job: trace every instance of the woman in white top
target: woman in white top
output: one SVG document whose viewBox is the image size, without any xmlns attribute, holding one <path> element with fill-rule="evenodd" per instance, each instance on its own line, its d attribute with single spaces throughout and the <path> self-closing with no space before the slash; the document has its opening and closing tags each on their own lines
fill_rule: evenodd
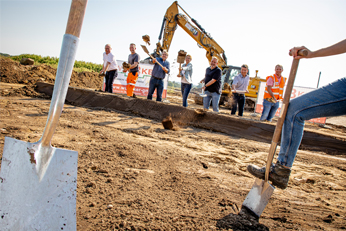
<svg viewBox="0 0 346 231">
<path fill-rule="evenodd" d="M 187 55 L 185 59 L 185 63 L 179 69 L 179 70 L 181 77 L 181 88 L 183 100 L 183 106 L 186 107 L 188 106 L 187 100 L 188 98 L 188 96 L 192 87 L 192 76 L 193 68 L 191 62 L 192 58 L 191 55 Z"/>
</svg>

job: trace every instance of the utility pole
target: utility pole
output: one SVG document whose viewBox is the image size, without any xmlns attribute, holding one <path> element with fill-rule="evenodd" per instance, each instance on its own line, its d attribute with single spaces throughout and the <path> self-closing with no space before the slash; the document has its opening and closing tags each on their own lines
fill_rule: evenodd
<svg viewBox="0 0 346 231">
<path fill-rule="evenodd" d="M 319 72 L 319 76 L 317 86 L 317 88 L 319 88 L 319 84 L 321 75 L 321 72 Z"/>
</svg>

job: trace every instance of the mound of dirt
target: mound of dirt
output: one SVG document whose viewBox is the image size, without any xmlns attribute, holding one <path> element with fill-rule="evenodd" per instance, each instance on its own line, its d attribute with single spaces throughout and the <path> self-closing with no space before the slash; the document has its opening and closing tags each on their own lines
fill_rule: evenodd
<svg viewBox="0 0 346 231">
<path fill-rule="evenodd" d="M 0 82 L 6 83 L 25 84 L 30 88 L 30 86 L 35 86 L 37 82 L 41 82 L 54 83 L 57 70 L 50 66 L 44 64 L 38 65 L 23 65 L 9 58 L 0 57 Z M 84 72 L 78 73 L 73 70 L 70 82 L 70 86 L 84 88 L 100 89 L 103 83 L 103 77 L 99 77 L 99 73 L 95 72 Z M 40 97 L 33 91 L 31 96 L 29 93 L 29 91 L 25 91 L 23 95 L 33 97 Z"/>
</svg>

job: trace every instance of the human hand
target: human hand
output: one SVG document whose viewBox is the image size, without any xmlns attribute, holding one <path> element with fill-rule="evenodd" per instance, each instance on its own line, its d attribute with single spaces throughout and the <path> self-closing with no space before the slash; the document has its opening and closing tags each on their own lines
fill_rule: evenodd
<svg viewBox="0 0 346 231">
<path fill-rule="evenodd" d="M 163 69 L 165 73 L 168 73 L 168 70 L 165 66 Z"/>
<path fill-rule="evenodd" d="M 204 79 L 200 81 L 200 83 L 204 83 Z"/>
<path fill-rule="evenodd" d="M 291 49 L 290 48 L 289 54 L 293 56 L 294 59 L 309 58 L 313 57 L 312 56 L 311 54 L 312 52 L 304 46 L 299 46 L 301 47 L 295 47 Z M 303 49 L 307 50 L 308 54 L 309 55 L 303 56 L 298 55 L 298 53 L 300 50 L 304 50 Z"/>
</svg>

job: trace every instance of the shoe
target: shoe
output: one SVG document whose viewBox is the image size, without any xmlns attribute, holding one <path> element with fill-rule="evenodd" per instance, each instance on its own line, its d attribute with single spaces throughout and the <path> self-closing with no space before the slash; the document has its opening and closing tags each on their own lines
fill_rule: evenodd
<svg viewBox="0 0 346 231">
<path fill-rule="evenodd" d="M 288 185 L 289 177 L 290 177 L 291 169 L 288 169 L 279 163 L 275 163 L 277 164 L 271 166 L 269 174 L 269 181 L 271 181 L 273 185 L 277 187 L 282 189 L 286 189 Z M 265 167 L 259 168 L 258 166 L 254 165 L 248 165 L 247 169 L 249 173 L 250 173 L 256 177 L 256 178 L 263 179 L 265 178 Z"/>
<path fill-rule="evenodd" d="M 134 98 L 138 98 L 137 97 L 134 93 L 132 97 Z"/>
<path fill-rule="evenodd" d="M 265 166 L 261 168 L 255 165 L 250 164 L 250 165 L 247 166 L 247 169 L 249 173 L 250 173 L 257 178 L 262 179 L 264 180 L 265 178 L 265 172 L 266 168 Z M 272 164 L 270 168 L 270 172 L 272 172 L 274 167 L 274 164 Z"/>
</svg>

